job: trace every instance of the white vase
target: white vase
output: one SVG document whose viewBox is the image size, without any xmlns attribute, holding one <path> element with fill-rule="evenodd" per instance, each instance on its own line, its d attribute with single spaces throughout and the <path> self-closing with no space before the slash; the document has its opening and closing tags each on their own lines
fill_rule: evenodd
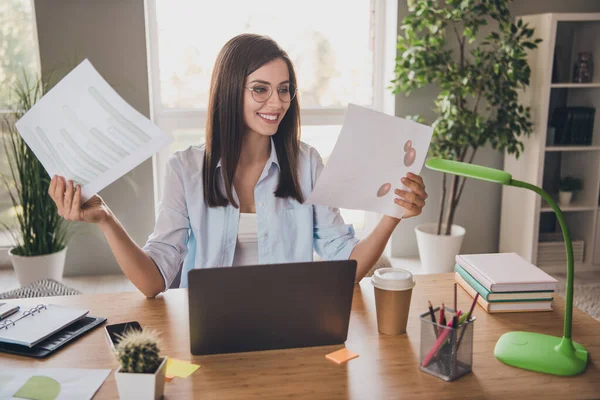
<svg viewBox="0 0 600 400">
<path fill-rule="evenodd" d="M 570 205 L 572 198 L 573 192 L 569 192 L 559 191 L 559 205 L 562 207 L 566 207 Z"/>
<path fill-rule="evenodd" d="M 128 373 L 120 372 L 120 367 L 114 372 L 120 399 L 126 399 L 147 400 L 151 399 L 158 400 L 163 396 L 164 391 L 166 367 L 168 357 L 165 356 L 155 373 Z"/>
<path fill-rule="evenodd" d="M 51 254 L 36 256 L 22 256 L 13 254 L 14 248 L 10 250 L 9 255 L 20 285 L 23 286 L 40 280 L 49 278 L 58 281 L 62 280 L 65 262 L 67 247 L 62 250 Z"/>
<path fill-rule="evenodd" d="M 454 271 L 455 261 L 456 255 L 460 254 L 460 252 L 466 229 L 458 225 L 452 225 L 450 235 L 437 235 L 437 223 L 427 223 L 416 226 L 415 229 L 421 264 L 425 274 L 445 273 Z M 444 230 L 444 226 L 442 226 L 442 233 Z"/>
</svg>

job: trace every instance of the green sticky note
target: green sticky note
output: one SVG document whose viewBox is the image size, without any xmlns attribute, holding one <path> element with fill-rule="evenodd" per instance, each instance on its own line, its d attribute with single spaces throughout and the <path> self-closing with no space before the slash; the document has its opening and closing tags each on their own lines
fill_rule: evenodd
<svg viewBox="0 0 600 400">
<path fill-rule="evenodd" d="M 61 389 L 60 383 L 51 378 L 43 376 L 32 376 L 27 381 L 13 396 L 14 397 L 32 400 L 55 400 L 60 393 Z"/>
</svg>

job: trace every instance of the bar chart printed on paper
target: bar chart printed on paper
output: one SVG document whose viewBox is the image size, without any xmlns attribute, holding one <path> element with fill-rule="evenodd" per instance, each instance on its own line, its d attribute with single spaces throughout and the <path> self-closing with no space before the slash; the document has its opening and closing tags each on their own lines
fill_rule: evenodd
<svg viewBox="0 0 600 400">
<path fill-rule="evenodd" d="M 38 158 L 50 176 L 59 175 L 80 184 L 84 201 L 128 172 L 171 142 L 171 138 L 165 134 L 149 120 L 125 102 L 94 68 L 89 61 L 85 60 L 74 69 L 32 107 L 16 124 L 17 129 L 26 142 Z"/>
</svg>

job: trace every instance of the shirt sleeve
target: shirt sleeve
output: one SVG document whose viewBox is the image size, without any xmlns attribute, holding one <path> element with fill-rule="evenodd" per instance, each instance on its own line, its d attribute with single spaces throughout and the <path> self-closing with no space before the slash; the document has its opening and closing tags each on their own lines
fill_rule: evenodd
<svg viewBox="0 0 600 400">
<path fill-rule="evenodd" d="M 189 238 L 189 232 L 190 226 L 184 188 L 181 162 L 174 155 L 169 158 L 167 165 L 161 201 L 158 207 L 154 230 L 142 249 L 156 264 L 165 282 L 165 290 L 167 290 L 177 275 L 185 257 L 188 251 L 187 245 Z"/>
<path fill-rule="evenodd" d="M 343 218 L 340 213 L 339 208 L 335 208 L 322 205 L 313 205 L 314 222 L 313 229 L 313 235 L 314 249 L 321 258 L 325 260 L 342 260 L 349 259 L 351 253 L 355 246 L 359 241 L 355 236 L 355 230 L 351 224 L 345 224 Z M 323 161 L 317 150 L 311 147 L 312 189 L 314 189 L 317 180 L 324 167 Z"/>
</svg>

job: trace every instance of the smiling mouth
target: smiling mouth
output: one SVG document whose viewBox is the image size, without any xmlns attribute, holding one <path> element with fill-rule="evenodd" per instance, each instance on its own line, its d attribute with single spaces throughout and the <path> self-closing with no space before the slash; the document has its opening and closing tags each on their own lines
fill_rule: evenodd
<svg viewBox="0 0 600 400">
<path fill-rule="evenodd" d="M 280 114 L 271 114 L 257 113 L 258 116 L 262 118 L 265 122 L 272 123 L 274 123 L 278 121 L 279 117 Z"/>
</svg>

